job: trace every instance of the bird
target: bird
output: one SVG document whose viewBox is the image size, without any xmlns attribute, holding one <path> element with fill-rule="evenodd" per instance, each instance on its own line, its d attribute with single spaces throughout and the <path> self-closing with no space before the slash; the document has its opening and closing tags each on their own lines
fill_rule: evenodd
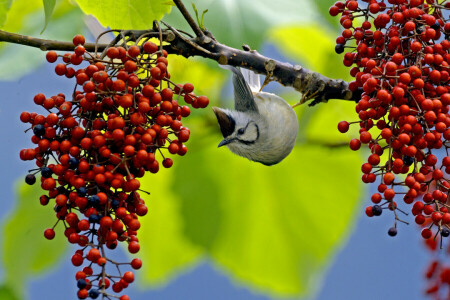
<svg viewBox="0 0 450 300">
<path fill-rule="evenodd" d="M 234 91 L 234 110 L 227 109 L 216 107 L 212 107 L 218 122 L 223 138 L 218 147 L 226 146 L 234 153 L 250 160 L 256 162 L 269 166 L 277 164 L 290 154 L 295 144 L 299 127 L 297 116 L 292 107 L 282 98 L 272 93 L 262 92 L 258 74 L 246 69 L 239 69 L 233 66 L 227 65 L 220 66 L 233 72 L 232 82 Z"/>
</svg>

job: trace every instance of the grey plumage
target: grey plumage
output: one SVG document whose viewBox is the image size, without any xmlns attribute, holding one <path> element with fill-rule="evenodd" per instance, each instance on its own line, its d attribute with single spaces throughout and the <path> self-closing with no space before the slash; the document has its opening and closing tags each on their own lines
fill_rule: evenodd
<svg viewBox="0 0 450 300">
<path fill-rule="evenodd" d="M 225 145 L 234 153 L 260 163 L 267 165 L 272 165 L 278 163 L 288 155 L 292 150 L 294 146 L 298 130 L 298 122 L 296 114 L 290 105 L 280 97 L 272 93 L 260 92 L 259 76 L 253 72 L 245 70 L 242 72 L 237 68 L 230 66 L 225 67 L 233 72 L 233 82 L 235 101 L 235 110 L 231 110 L 213 107 L 215 113 L 224 139 L 220 142 L 219 147 Z"/>
</svg>

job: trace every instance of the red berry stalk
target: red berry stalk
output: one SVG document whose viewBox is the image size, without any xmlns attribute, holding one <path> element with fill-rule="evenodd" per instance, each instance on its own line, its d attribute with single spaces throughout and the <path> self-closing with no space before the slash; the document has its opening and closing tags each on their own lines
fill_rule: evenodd
<svg viewBox="0 0 450 300">
<path fill-rule="evenodd" d="M 351 123 L 343 121 L 338 124 L 339 131 L 347 132 L 350 124 L 359 124 L 359 138 L 350 140 L 350 148 L 357 151 L 363 145 L 369 149 L 370 153 L 366 163 L 362 165 L 362 182 L 367 183 L 378 182 L 378 193 L 373 194 L 371 198 L 373 205 L 366 208 L 366 213 L 369 217 L 381 215 L 384 209 L 394 213 L 394 226 L 389 229 L 388 234 L 394 237 L 397 233 L 397 221 L 405 222 L 398 216 L 403 212 L 397 202 L 401 201 L 405 211 L 410 210 L 415 217 L 415 222 L 423 227 L 421 234 L 429 243 L 433 242 L 443 249 L 443 242 L 450 234 L 449 192 L 450 188 L 450 157 L 448 153 L 450 146 L 450 78 L 449 71 L 450 55 L 449 48 L 450 21 L 449 17 L 450 1 L 428 0 L 366 0 L 362 1 L 348 0 L 344 2 L 337 2 L 328 10 L 332 16 L 340 15 L 340 23 L 344 29 L 336 41 L 336 53 L 344 53 L 344 66 L 351 67 L 350 74 L 354 79 L 349 86 L 352 91 L 362 90 L 361 100 L 355 105 L 359 120 Z M 449 279 L 443 278 L 430 293 L 437 299 L 449 299 Z M 448 255 L 446 263 L 438 265 L 448 273 Z"/>
<path fill-rule="evenodd" d="M 190 130 L 182 125 L 182 119 L 190 115 L 190 107 L 178 103 L 183 101 L 195 108 L 205 108 L 209 102 L 207 97 L 193 95 L 193 84 L 176 85 L 172 82 L 167 69 L 168 63 L 167 52 L 151 41 L 129 42 L 107 48 L 102 54 L 85 52 L 84 36 L 78 35 L 73 38 L 74 52 L 60 55 L 53 51 L 47 52 L 46 59 L 52 63 L 63 60 L 54 67 L 57 75 L 76 79 L 76 84 L 73 94 L 67 97 L 63 94 L 47 97 L 43 94 L 36 94 L 34 102 L 48 111 L 47 115 L 23 112 L 20 117 L 22 122 L 30 124 L 33 134 L 32 141 L 37 147 L 20 150 L 21 160 L 34 160 L 37 167 L 25 179 L 28 184 L 36 183 L 36 174 L 40 173 L 40 185 L 48 193 L 41 196 L 40 201 L 43 206 L 51 203 L 57 218 L 55 226 L 45 230 L 44 235 L 47 239 L 53 239 L 55 235 L 54 227 L 62 223 L 65 229 L 64 233 L 70 243 L 80 247 L 72 257 L 73 266 L 86 266 L 76 273 L 79 298 L 115 297 L 121 300 L 129 299 L 127 295 L 116 296 L 135 279 L 132 271 L 123 272 L 123 267 L 129 266 L 133 269 L 139 269 L 143 263 L 137 257 L 128 263 L 118 263 L 107 257 L 107 250 L 116 248 L 119 242 L 128 243 L 128 252 L 135 254 L 141 249 L 137 235 L 140 226 L 139 217 L 146 215 L 148 210 L 142 198 L 139 179 L 147 172 L 157 173 L 161 163 L 166 168 L 170 168 L 174 162 L 167 155 L 185 155 L 187 151 L 186 144 L 190 136 Z M 76 67 L 83 63 L 83 67 Z"/>
</svg>

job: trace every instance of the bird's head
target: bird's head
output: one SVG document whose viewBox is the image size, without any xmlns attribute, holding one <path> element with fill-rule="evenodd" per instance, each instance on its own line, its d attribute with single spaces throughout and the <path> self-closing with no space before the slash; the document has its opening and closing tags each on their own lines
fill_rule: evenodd
<svg viewBox="0 0 450 300">
<path fill-rule="evenodd" d="M 224 138 L 219 144 L 219 147 L 226 145 L 231 151 L 239 155 L 253 160 L 253 154 L 256 150 L 261 137 L 261 127 L 264 126 L 261 122 L 260 118 L 255 114 L 245 112 L 235 111 L 213 107 L 213 110 L 217 118 L 221 132 Z"/>
</svg>

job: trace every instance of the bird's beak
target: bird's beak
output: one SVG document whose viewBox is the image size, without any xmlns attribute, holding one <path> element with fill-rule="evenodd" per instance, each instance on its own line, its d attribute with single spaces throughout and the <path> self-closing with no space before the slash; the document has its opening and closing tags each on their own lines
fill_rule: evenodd
<svg viewBox="0 0 450 300">
<path fill-rule="evenodd" d="M 221 109 L 217 107 L 212 107 L 218 121 L 220 129 L 222 133 L 223 137 L 227 138 L 226 137 L 232 134 L 235 128 L 235 123 L 233 119 L 229 117 L 227 113 L 226 113 Z"/>
<path fill-rule="evenodd" d="M 234 139 L 224 139 L 219 143 L 218 147 L 221 147 L 230 143 L 233 142 Z"/>
</svg>

